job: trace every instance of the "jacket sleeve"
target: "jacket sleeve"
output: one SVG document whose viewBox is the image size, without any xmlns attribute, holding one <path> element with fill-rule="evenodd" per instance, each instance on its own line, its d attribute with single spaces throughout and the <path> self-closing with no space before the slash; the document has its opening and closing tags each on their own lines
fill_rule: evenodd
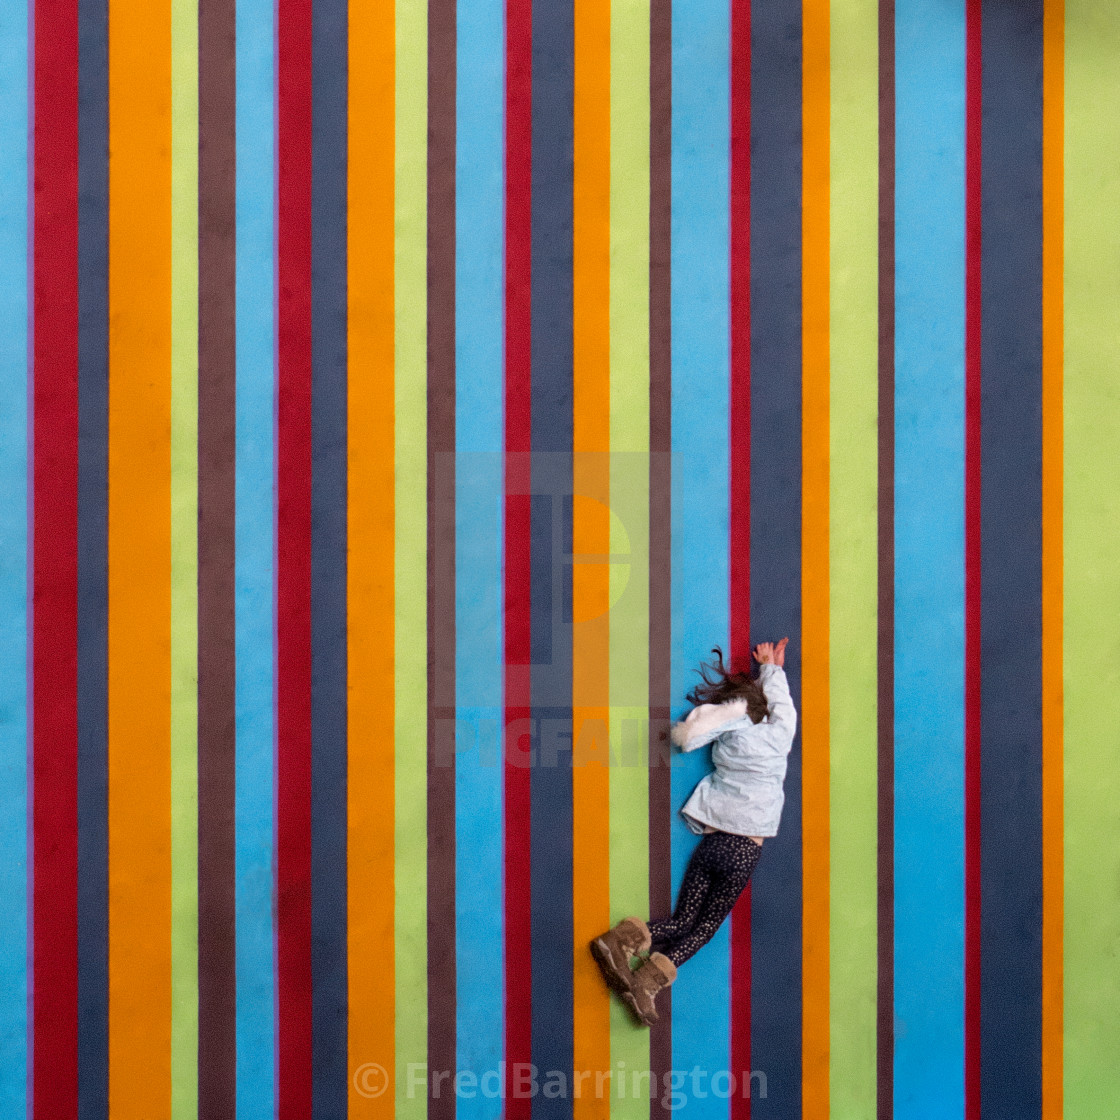
<svg viewBox="0 0 1120 1120">
<path fill-rule="evenodd" d="M 785 730 L 791 743 L 797 727 L 797 715 L 792 701 L 786 676 L 782 667 L 770 663 L 760 666 L 759 681 L 767 699 L 769 711 L 769 722 Z"/>
<path fill-rule="evenodd" d="M 745 700 L 735 700 L 720 704 L 703 704 L 693 709 L 684 720 L 673 725 L 670 736 L 673 743 L 685 751 L 692 751 L 712 741 L 724 730 L 747 716 L 747 706 Z"/>
</svg>

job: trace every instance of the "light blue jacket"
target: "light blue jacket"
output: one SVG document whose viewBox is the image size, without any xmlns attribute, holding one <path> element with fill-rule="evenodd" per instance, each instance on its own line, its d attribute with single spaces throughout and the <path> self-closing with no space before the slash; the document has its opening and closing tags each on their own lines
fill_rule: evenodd
<svg viewBox="0 0 1120 1120">
<path fill-rule="evenodd" d="M 680 812 L 693 833 L 717 830 L 749 836 L 766 837 L 776 836 L 784 800 L 783 784 L 797 721 L 784 669 L 772 664 L 760 665 L 759 680 L 768 701 L 769 714 L 757 725 L 749 718 L 745 699 L 698 706 L 671 729 L 671 740 L 684 751 L 692 751 L 711 742 L 714 771 L 700 781 Z"/>
</svg>

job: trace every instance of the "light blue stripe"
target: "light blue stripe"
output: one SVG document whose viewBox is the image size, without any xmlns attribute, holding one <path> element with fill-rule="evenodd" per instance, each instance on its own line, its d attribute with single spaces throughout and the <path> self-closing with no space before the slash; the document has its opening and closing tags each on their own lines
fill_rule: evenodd
<svg viewBox="0 0 1120 1120">
<path fill-rule="evenodd" d="M 274 1114 L 274 1045 L 275 1023 L 273 897 L 274 805 L 274 447 L 275 337 L 274 228 L 275 162 L 274 107 L 275 98 L 274 7 L 272 0 L 236 0 L 236 133 L 237 137 L 236 220 L 236 745 L 236 818 L 237 1120 L 271 1120 Z"/>
<path fill-rule="evenodd" d="M 685 712 L 684 695 L 698 679 L 694 671 L 717 643 L 727 652 L 729 632 L 729 443 L 727 419 L 729 398 L 729 0 L 677 0 L 672 13 L 672 524 L 672 620 L 671 679 L 675 719 Z M 697 1066 L 709 1074 L 729 1068 L 730 925 L 725 922 L 711 942 L 682 968 L 673 989 L 673 1068 L 686 1073 Z M 671 857 L 674 900 L 697 837 L 687 829 L 678 811 L 697 782 L 711 769 L 710 747 L 676 756 L 671 778 L 672 802 Z M 691 1118 L 725 1117 L 730 1109 L 725 1098 L 693 1095 L 690 1080 L 680 1090 L 688 1097 L 682 1112 Z"/>
<path fill-rule="evenodd" d="M 501 764 L 503 427 L 504 6 L 501 0 L 459 0 L 457 29 L 456 240 L 456 702 L 460 728 L 456 766 L 456 831 L 457 1065 L 481 1077 L 498 1069 L 503 1055 L 504 998 L 502 768 Z M 457 1100 L 457 1114 L 465 1120 L 493 1116 L 496 1103 L 490 1092 L 501 1084 L 496 1071 L 478 1090 Z"/>
<path fill-rule="evenodd" d="M 28 812 L 27 601 L 28 353 L 28 7 L 22 0 L 8 0 L 0 6 L 0 898 L 4 899 L 0 911 L 0 1116 L 17 1118 L 27 1114 L 28 1049 Z"/>
<path fill-rule="evenodd" d="M 964 719 L 964 310 L 965 246 L 965 6 L 963 0 L 898 0 L 896 11 L 896 178 L 895 773 L 895 1116 L 900 1120 L 964 1115 Z"/>
</svg>

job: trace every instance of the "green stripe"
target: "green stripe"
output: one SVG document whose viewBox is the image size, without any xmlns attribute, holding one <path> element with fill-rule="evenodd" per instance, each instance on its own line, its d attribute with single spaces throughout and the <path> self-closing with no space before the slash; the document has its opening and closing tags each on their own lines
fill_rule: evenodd
<svg viewBox="0 0 1120 1120">
<path fill-rule="evenodd" d="M 1117 294 L 1120 288 L 1120 120 L 1115 108 L 1120 101 L 1120 8 L 1110 0 L 1066 0 L 1065 187 L 1065 373 L 1064 377 L 1065 721 L 1065 1120 L 1091 1120 L 1120 1114 L 1120 887 L 1120 776 L 1115 747 L 1120 719 L 1120 660 L 1117 656 L 1117 630 L 1120 614 L 1120 393 L 1117 376 Z"/>
<path fill-rule="evenodd" d="M 427 31 L 426 4 L 396 0 L 395 317 L 395 857 L 395 946 L 396 1114 L 398 1118 L 426 1116 L 426 1091 L 409 1091 L 408 1065 L 427 1062 L 426 813 L 426 480 L 426 311 Z"/>
<path fill-rule="evenodd" d="M 628 554 L 627 562 L 611 564 L 610 675 L 612 762 L 609 796 L 610 899 L 612 922 L 629 915 L 648 916 L 648 775 L 646 770 L 648 713 L 649 326 L 648 322 L 649 228 L 649 0 L 614 0 L 611 6 L 611 123 L 610 428 L 611 554 Z M 611 1117 L 641 1120 L 648 1118 L 648 1079 L 639 1098 L 633 1095 L 633 1072 L 649 1069 L 649 1033 L 635 1024 L 616 999 L 611 1001 L 611 1058 L 616 1079 L 611 1104 Z"/>
<path fill-rule="evenodd" d="M 197 443 L 198 421 L 197 338 L 198 326 L 197 211 L 198 189 L 198 0 L 171 0 L 172 177 L 171 436 L 171 883 L 172 899 L 171 960 L 172 1006 L 171 1039 L 171 1113 L 173 1120 L 193 1120 L 197 1115 L 198 959 L 197 824 Z"/>
<path fill-rule="evenodd" d="M 877 0 L 834 0 L 831 11 L 830 220 L 830 444 L 830 1050 L 831 1116 L 856 1120 L 874 1115 L 876 1096 L 876 1004 L 877 512 L 877 111 Z"/>
</svg>

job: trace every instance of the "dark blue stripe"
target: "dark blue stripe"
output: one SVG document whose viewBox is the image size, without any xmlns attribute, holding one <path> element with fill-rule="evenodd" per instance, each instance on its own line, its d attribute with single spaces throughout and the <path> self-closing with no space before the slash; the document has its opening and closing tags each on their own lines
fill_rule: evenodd
<svg viewBox="0 0 1120 1120">
<path fill-rule="evenodd" d="M 312 989 L 312 1107 L 315 1120 L 343 1120 L 347 1112 L 348 1085 L 347 1024 L 347 557 L 346 483 L 347 479 L 347 138 L 348 25 L 346 0 L 315 0 L 312 19 L 312 457 L 311 618 L 312 757 L 311 761 Z"/>
<path fill-rule="evenodd" d="M 786 668 L 794 701 L 800 712 L 801 491 L 801 6 L 797 0 L 769 0 L 752 4 L 751 145 L 751 643 L 790 636 Z M 778 837 L 767 841 L 752 886 L 752 968 L 751 1067 L 766 1074 L 768 1096 L 752 1100 L 752 1118 L 795 1117 L 801 1113 L 801 882 L 801 739 L 799 733 L 789 757 L 783 814 Z"/>
<path fill-rule="evenodd" d="M 571 1116 L 570 1078 L 573 1059 L 572 899 L 571 646 L 571 516 L 573 416 L 572 329 L 573 0 L 534 0 L 532 57 L 531 372 L 532 503 L 530 532 L 531 578 L 532 716 L 537 721 L 537 755 L 531 778 L 532 1061 L 545 1079 L 549 1070 L 565 1071 L 570 1093 L 550 1099 L 540 1093 L 531 1101 L 533 1118 Z"/>
<path fill-rule="evenodd" d="M 108 0 L 79 0 L 79 117 L 78 340 L 79 384 L 77 636 L 78 771 L 77 775 L 78 855 L 78 1113 L 80 1120 L 105 1120 L 108 1114 L 108 882 L 107 793 L 107 463 L 108 409 Z"/>
<path fill-rule="evenodd" d="M 1043 0 L 1021 0 L 1014 4 L 986 2 L 983 9 L 981 591 L 981 1114 L 988 1120 L 1028 1120 L 1041 1114 L 1042 719 L 1041 714 L 1041 446 L 1042 136 Z"/>
</svg>

